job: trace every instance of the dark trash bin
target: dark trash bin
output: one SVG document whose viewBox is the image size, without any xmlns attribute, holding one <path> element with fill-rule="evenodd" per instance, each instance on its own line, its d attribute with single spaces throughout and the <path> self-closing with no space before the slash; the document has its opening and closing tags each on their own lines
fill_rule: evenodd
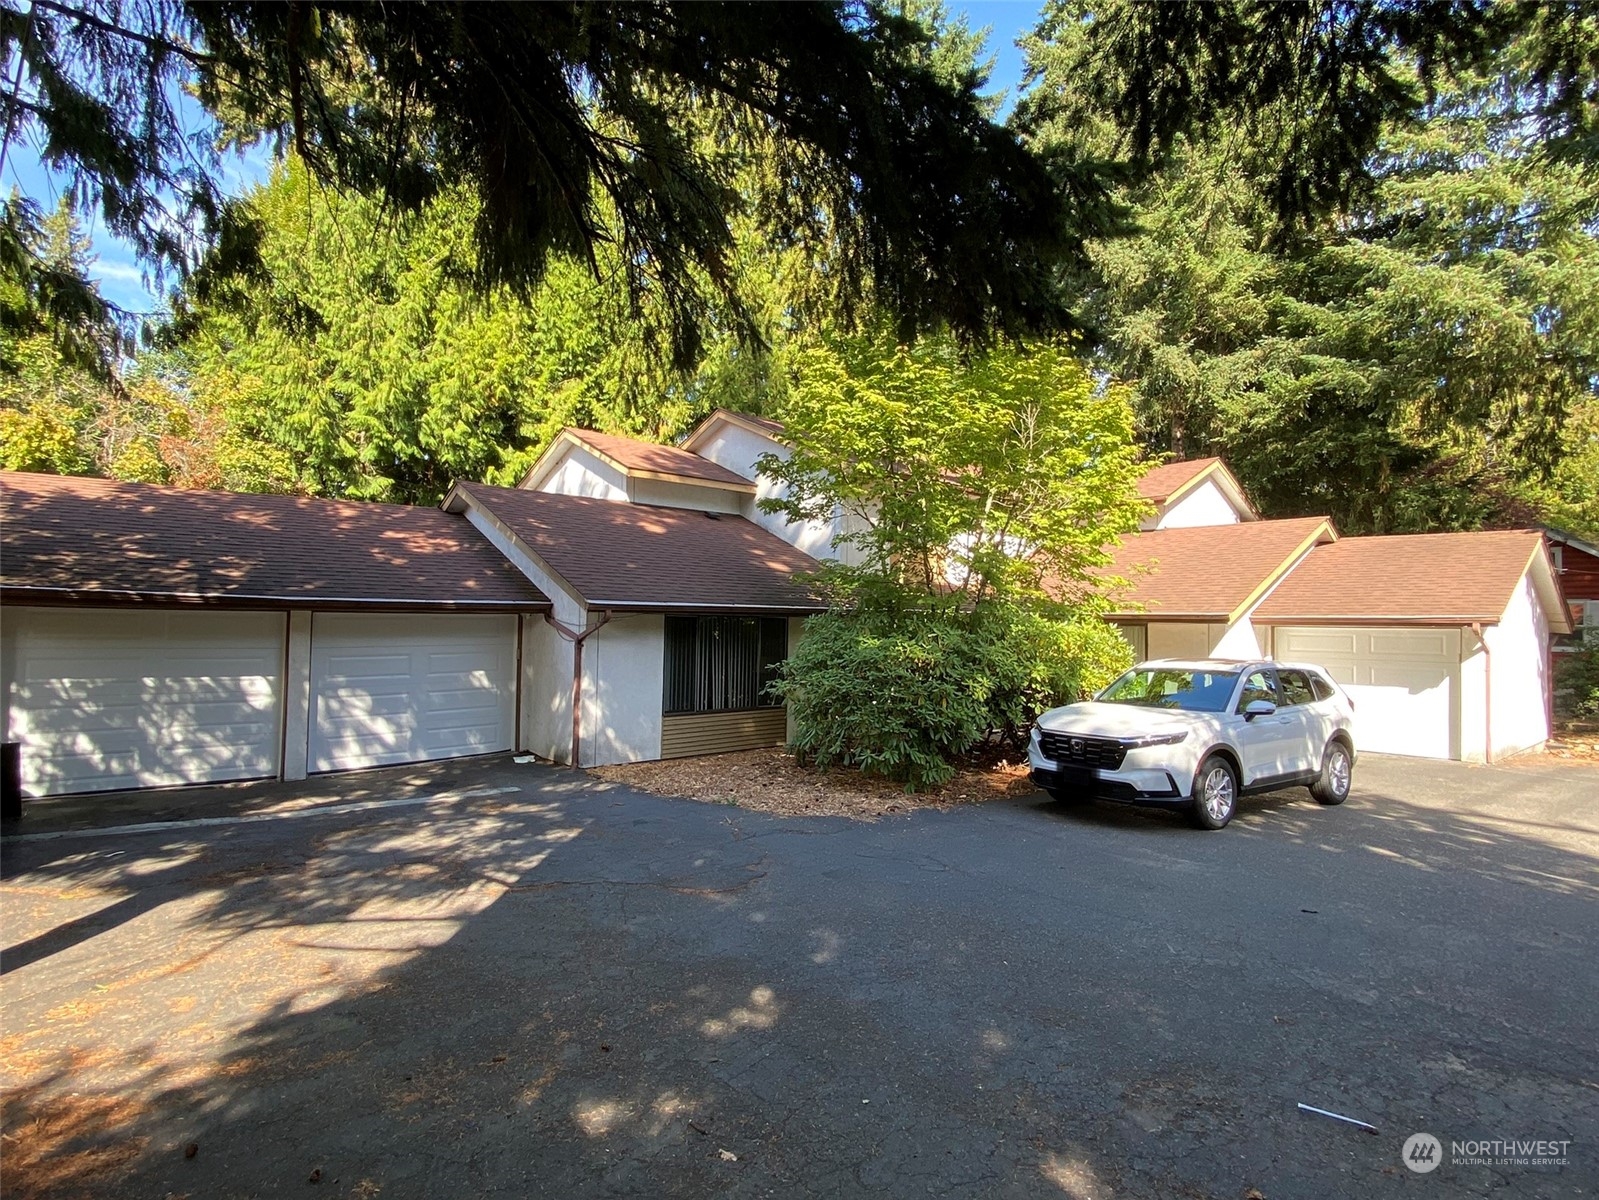
<svg viewBox="0 0 1599 1200">
<path fill-rule="evenodd" d="M 21 743 L 17 742 L 0 743 L 0 820 L 7 822 L 19 821 L 22 816 L 21 771 Z"/>
</svg>

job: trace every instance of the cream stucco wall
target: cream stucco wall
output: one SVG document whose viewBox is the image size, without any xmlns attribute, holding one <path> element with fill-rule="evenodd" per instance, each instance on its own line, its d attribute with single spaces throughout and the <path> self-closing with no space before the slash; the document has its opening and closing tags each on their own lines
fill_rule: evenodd
<svg viewBox="0 0 1599 1200">
<path fill-rule="evenodd" d="M 518 746 L 552 761 L 567 763 L 571 757 L 571 694 L 573 645 L 540 614 L 525 615 L 522 626 L 522 691 Z M 580 628 L 587 619 L 586 610 L 574 594 L 516 542 L 508 529 L 486 512 L 468 503 L 464 513 L 473 526 L 552 601 L 552 616 L 570 629 Z"/>
<path fill-rule="evenodd" d="M 539 615 L 524 619 L 523 649 L 522 744 L 524 748 L 539 756 L 554 762 L 569 763 L 571 756 L 571 690 L 573 658 L 573 645 Z"/>
<path fill-rule="evenodd" d="M 582 766 L 593 766 L 656 759 L 661 755 L 664 655 L 664 617 L 660 614 L 619 615 L 588 638 L 584 650 Z"/>
<path fill-rule="evenodd" d="M 1491 688 L 1493 756 L 1498 758 L 1540 746 L 1549 738 L 1549 632 L 1547 620 L 1530 577 L 1524 577 L 1497 625 L 1485 628 L 1484 635 L 1492 660 L 1486 667 L 1491 675 Z"/>
<path fill-rule="evenodd" d="M 627 480 L 622 472 L 582 447 L 569 444 L 564 450 L 558 463 L 535 489 L 546 493 L 592 497 L 621 501 L 628 500 Z"/>
<path fill-rule="evenodd" d="M 1168 622 L 1152 621 L 1147 624 L 1146 651 L 1148 659 L 1199 659 L 1211 656 L 1213 647 L 1220 641 L 1226 630 L 1223 625 L 1198 622 Z"/>
<path fill-rule="evenodd" d="M 1218 658 L 1251 659 L 1264 656 L 1261 640 L 1250 618 L 1246 615 L 1222 630 L 1221 634 L 1212 645 L 1211 655 Z"/>
<path fill-rule="evenodd" d="M 759 508 L 759 500 L 784 497 L 788 492 L 779 482 L 758 472 L 755 465 L 762 455 L 770 453 L 783 460 L 789 457 L 789 449 L 776 440 L 724 422 L 705 441 L 695 453 L 756 482 L 757 491 L 753 499 L 746 497 L 745 516 L 797 548 L 818 559 L 840 561 L 855 566 L 862 558 L 859 548 L 851 544 L 835 545 L 836 539 L 846 533 L 862 530 L 866 522 L 857 516 L 837 510 L 828 521 L 791 522 L 780 513 L 766 513 Z"/>
<path fill-rule="evenodd" d="M 634 503 L 664 506 L 748 516 L 750 497 L 748 493 L 708 486 L 699 486 L 654 479 L 634 478 L 629 480 L 629 496 Z"/>
<path fill-rule="evenodd" d="M 567 444 L 562 450 L 555 465 L 535 487 L 540 492 L 743 515 L 750 515 L 750 498 L 747 493 L 709 486 L 630 476 L 580 445 Z"/>
<path fill-rule="evenodd" d="M 1210 657 L 1244 659 L 1264 657 L 1263 636 L 1266 631 L 1256 629 L 1247 615 L 1231 625 L 1200 622 L 1118 622 L 1118 629 L 1129 641 L 1140 658 L 1151 660 L 1163 658 L 1194 659 Z"/>
<path fill-rule="evenodd" d="M 1195 527 L 1240 523 L 1240 515 L 1213 479 L 1207 479 L 1164 512 L 1143 522 L 1141 527 L 1145 530 Z"/>
</svg>

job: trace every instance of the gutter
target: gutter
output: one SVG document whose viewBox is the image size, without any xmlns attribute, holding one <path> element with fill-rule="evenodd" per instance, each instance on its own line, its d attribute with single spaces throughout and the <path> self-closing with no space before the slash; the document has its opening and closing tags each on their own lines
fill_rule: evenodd
<svg viewBox="0 0 1599 1200">
<path fill-rule="evenodd" d="M 571 766 L 576 770 L 580 765 L 581 731 L 581 715 L 583 647 L 587 639 L 611 621 L 612 613 L 608 610 L 601 613 L 601 621 L 580 633 L 558 620 L 549 612 L 544 613 L 544 618 L 560 635 L 574 644 L 574 656 L 572 690 L 572 729 Z"/>
<path fill-rule="evenodd" d="M 1301 616 L 1253 613 L 1250 618 L 1256 623 L 1265 625 L 1340 626 L 1362 627 L 1367 626 L 1407 626 L 1452 628 L 1475 625 L 1498 625 L 1498 617 L 1473 617 L 1461 615 L 1411 616 L 1347 616 L 1325 615 Z"/>
<path fill-rule="evenodd" d="M 810 615 L 827 611 L 827 606 L 820 604 L 801 606 L 783 606 L 695 601 L 682 602 L 590 600 L 590 606 L 608 611 L 649 613 L 658 612 L 682 612 L 710 614 L 724 614 L 745 613 L 753 615 L 786 616 Z"/>
<path fill-rule="evenodd" d="M 0 599 L 9 604 L 84 605 L 179 605 L 263 609 L 320 610 L 340 609 L 402 611 L 469 611 L 524 612 L 550 608 L 548 598 L 480 600 L 434 600 L 414 598 L 322 596 L 315 594 L 285 595 L 262 595 L 243 593 L 149 592 L 28 585 L 0 585 Z"/>
</svg>

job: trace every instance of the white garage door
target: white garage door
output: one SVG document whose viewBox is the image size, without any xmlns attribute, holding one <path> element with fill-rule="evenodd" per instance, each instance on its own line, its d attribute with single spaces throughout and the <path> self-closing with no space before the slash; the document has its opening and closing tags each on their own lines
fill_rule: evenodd
<svg viewBox="0 0 1599 1200">
<path fill-rule="evenodd" d="M 7 609 L 7 740 L 22 742 L 23 791 L 30 796 L 245 779 L 278 774 L 284 619 L 280 613 L 38 609 Z"/>
<path fill-rule="evenodd" d="M 456 757 L 511 749 L 513 737 L 514 707 L 515 616 L 438 614 L 382 616 L 318 613 L 312 620 L 312 712 L 308 769 L 319 772 Z"/>
<path fill-rule="evenodd" d="M 1349 694 L 1354 703 L 1356 749 L 1441 759 L 1458 758 L 1459 631 L 1449 629 L 1282 627 L 1275 632 L 1275 657 L 1283 661 L 1306 662 L 1323 666 Z"/>
</svg>

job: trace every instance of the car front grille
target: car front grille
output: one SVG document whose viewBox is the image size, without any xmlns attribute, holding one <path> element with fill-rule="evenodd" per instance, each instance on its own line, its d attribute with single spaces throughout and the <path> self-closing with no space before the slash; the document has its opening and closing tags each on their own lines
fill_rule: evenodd
<svg viewBox="0 0 1599 1200">
<path fill-rule="evenodd" d="M 1056 762 L 1114 771 L 1121 767 L 1126 751 L 1121 742 L 1115 739 L 1040 731 L 1040 749 L 1046 757 Z"/>
</svg>

